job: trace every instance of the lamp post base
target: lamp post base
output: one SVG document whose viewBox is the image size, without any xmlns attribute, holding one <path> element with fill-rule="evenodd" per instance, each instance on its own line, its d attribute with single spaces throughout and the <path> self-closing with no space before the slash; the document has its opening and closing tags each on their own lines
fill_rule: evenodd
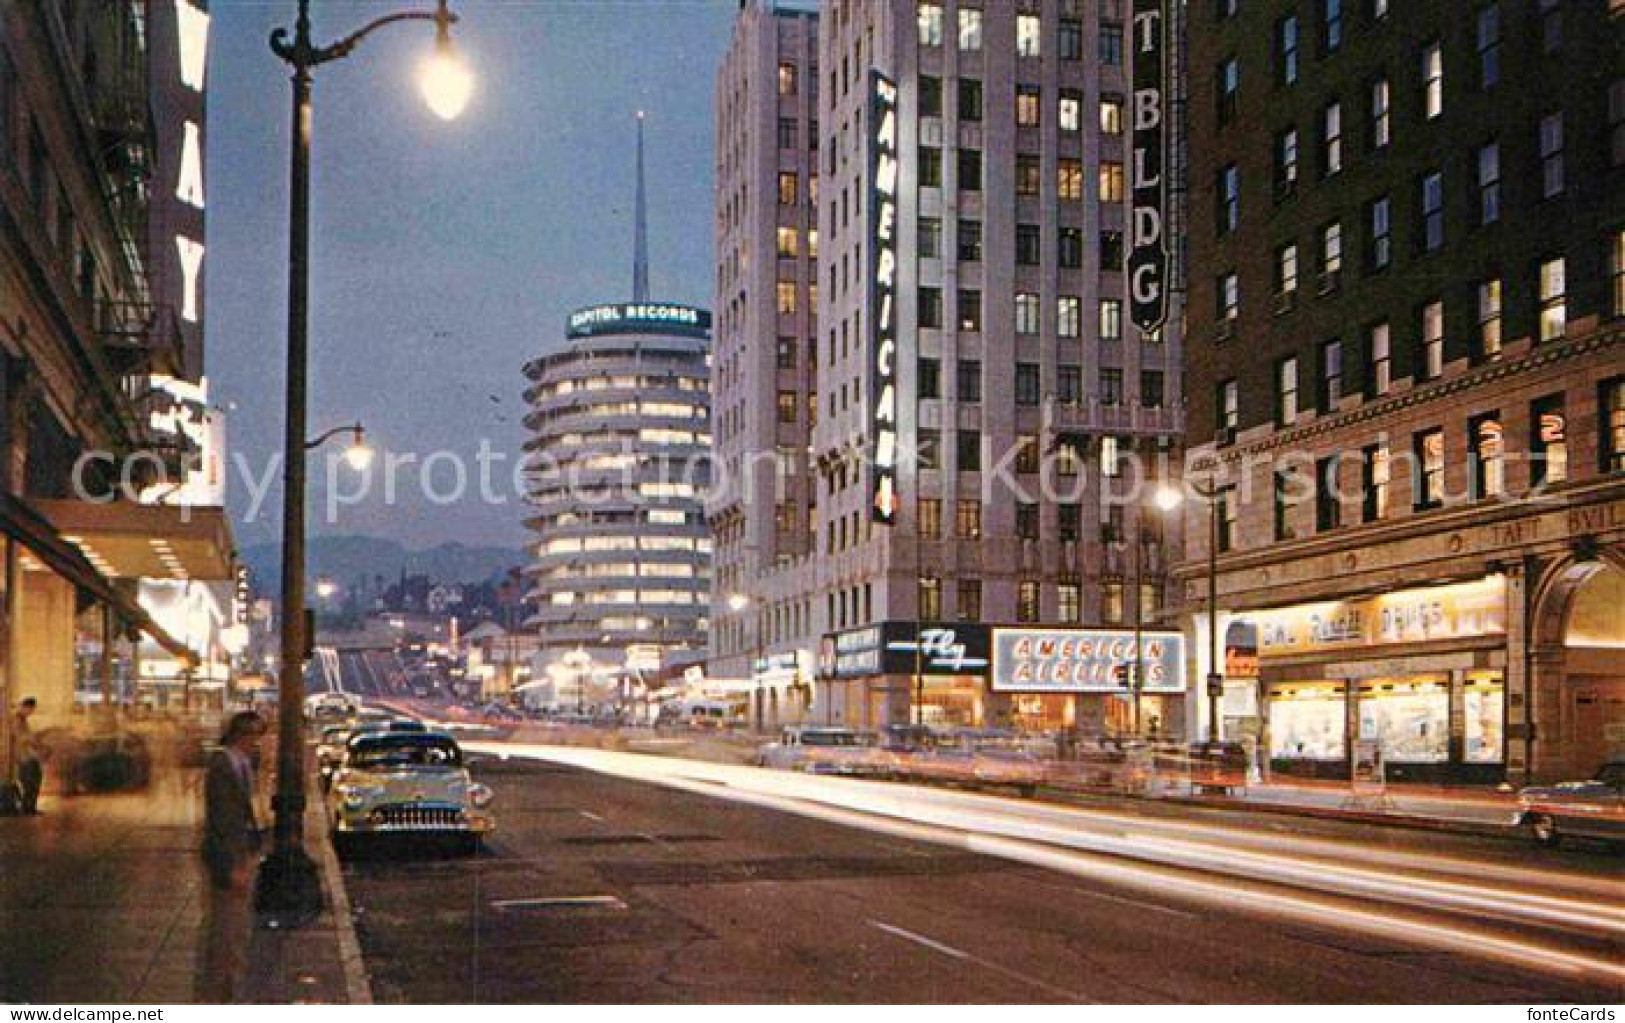
<svg viewBox="0 0 1625 1023">
<path fill-rule="evenodd" d="M 297 928 L 312 922 L 321 912 L 325 903 L 319 870 L 314 860 L 300 846 L 273 851 L 263 859 L 256 880 L 254 899 L 254 909 L 271 927 Z"/>
</svg>

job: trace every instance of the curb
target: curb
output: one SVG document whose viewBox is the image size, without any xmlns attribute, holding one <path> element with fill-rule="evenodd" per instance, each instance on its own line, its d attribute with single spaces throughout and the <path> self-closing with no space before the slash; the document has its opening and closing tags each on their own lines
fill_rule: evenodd
<svg viewBox="0 0 1625 1023">
<path fill-rule="evenodd" d="M 339 964 L 343 973 L 347 1005 L 371 1005 L 375 1002 L 355 928 L 351 905 L 342 878 L 341 866 L 324 829 L 310 827 L 307 820 L 307 846 L 319 868 L 329 911 L 333 917 L 335 937 L 339 946 Z M 319 792 L 311 804 L 319 809 L 324 803 Z"/>
<path fill-rule="evenodd" d="M 1045 788 L 1058 801 L 1082 803 L 1091 799 L 1120 800 L 1236 812 L 1249 812 L 1336 822 L 1366 824 L 1409 830 L 1441 832 L 1507 840 L 1518 840 L 1523 836 L 1511 825 L 1498 825 L 1410 814 L 1351 811 L 1330 808 L 1240 800 L 1229 798 L 1202 798 L 1075 792 L 1063 789 Z"/>
</svg>

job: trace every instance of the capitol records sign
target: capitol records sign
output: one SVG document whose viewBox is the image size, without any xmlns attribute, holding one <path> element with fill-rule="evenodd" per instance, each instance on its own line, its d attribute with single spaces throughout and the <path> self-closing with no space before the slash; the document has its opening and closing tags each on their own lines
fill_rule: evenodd
<svg viewBox="0 0 1625 1023">
<path fill-rule="evenodd" d="M 1165 100 L 1168 32 L 1163 0 L 1134 0 L 1132 43 L 1133 66 L 1131 199 L 1131 240 L 1128 263 L 1131 320 L 1140 331 L 1148 333 L 1158 330 L 1167 319 L 1169 260 L 1166 238 L 1167 174 L 1167 124 Z"/>
</svg>

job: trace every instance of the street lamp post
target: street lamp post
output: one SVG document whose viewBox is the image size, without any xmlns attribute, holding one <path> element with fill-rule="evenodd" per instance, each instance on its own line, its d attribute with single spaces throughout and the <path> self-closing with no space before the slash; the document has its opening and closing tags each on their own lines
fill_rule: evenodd
<svg viewBox="0 0 1625 1023">
<path fill-rule="evenodd" d="M 1130 682 L 1132 687 L 1132 728 L 1137 738 L 1142 732 L 1142 697 L 1144 681 L 1143 634 L 1145 611 L 1142 600 L 1144 589 L 1144 554 L 1145 542 L 1141 526 L 1141 520 L 1137 519 L 1135 526 L 1134 621 L 1134 660 Z M 1182 501 L 1178 491 L 1167 485 L 1160 485 L 1154 491 L 1149 502 L 1158 513 L 1171 513 Z"/>
<path fill-rule="evenodd" d="M 1209 515 L 1209 536 L 1207 564 L 1207 611 L 1209 618 L 1209 671 L 1205 680 L 1209 714 L 1208 739 L 1212 743 L 1220 740 L 1219 719 L 1220 699 L 1222 695 L 1223 676 L 1219 661 L 1217 586 L 1217 559 L 1219 535 L 1219 517 L 1218 496 L 1220 492 L 1216 469 L 1214 479 L 1206 487 L 1194 482 L 1186 483 L 1195 494 L 1207 503 Z M 1138 611 L 1138 591 L 1136 595 L 1134 722 L 1137 733 L 1139 726 L 1139 677 L 1142 666 L 1140 648 L 1141 615 Z M 1153 496 L 1153 503 L 1160 511 L 1170 512 L 1183 501 L 1182 493 L 1170 487 L 1161 487 Z M 1140 553 L 1137 549 L 1136 566 L 1136 586 L 1139 587 Z"/>
<path fill-rule="evenodd" d="M 310 35 L 309 0 L 299 0 L 292 40 L 286 28 L 275 29 L 270 38 L 270 49 L 292 68 L 288 331 L 284 459 L 281 662 L 279 690 L 277 777 L 273 847 L 261 866 L 255 893 L 256 910 L 279 915 L 293 925 L 311 920 L 323 904 L 316 866 L 302 845 L 305 804 L 303 723 L 305 507 L 309 257 L 309 214 L 312 69 L 350 54 L 366 36 L 389 23 L 411 20 L 430 21 L 436 25 L 436 50 L 423 78 L 424 94 L 435 114 L 448 119 L 461 111 L 471 91 L 472 79 L 456 65 L 448 30 L 457 18 L 441 0 L 433 11 L 404 11 L 383 16 L 329 46 L 316 46 Z"/>
</svg>

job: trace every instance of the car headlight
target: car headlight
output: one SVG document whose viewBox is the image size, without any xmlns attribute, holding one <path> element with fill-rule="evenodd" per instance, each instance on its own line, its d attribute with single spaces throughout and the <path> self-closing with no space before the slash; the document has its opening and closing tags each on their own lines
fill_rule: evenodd
<svg viewBox="0 0 1625 1023">
<path fill-rule="evenodd" d="M 377 794 L 376 790 L 355 786 L 340 787 L 339 794 L 345 807 L 349 809 L 358 809 L 370 798 Z"/>
<path fill-rule="evenodd" d="M 489 805 L 494 797 L 494 792 L 486 785 L 479 783 L 471 783 L 468 788 L 468 797 L 471 805 L 477 808 L 483 808 Z"/>
</svg>

